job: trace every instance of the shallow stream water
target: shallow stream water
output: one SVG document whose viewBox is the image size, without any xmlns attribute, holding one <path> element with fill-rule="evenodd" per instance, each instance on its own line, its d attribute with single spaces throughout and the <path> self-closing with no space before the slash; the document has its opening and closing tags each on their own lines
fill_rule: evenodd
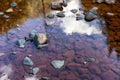
<svg viewBox="0 0 120 80">
<path fill-rule="evenodd" d="M 85 21 L 84 18 L 84 14 L 83 16 L 84 11 L 79 11 L 75 14 L 69 11 L 72 9 L 76 9 L 83 8 L 83 6 L 81 2 L 77 0 L 72 0 L 68 2 L 68 6 L 63 8 L 63 11 L 65 11 L 65 15 L 67 15 L 63 18 L 59 18 L 55 16 L 56 17 L 52 20 L 55 20 L 55 24 L 48 26 L 46 26 L 44 21 L 45 19 L 43 16 L 41 3 L 39 5 L 40 0 L 36 0 L 36 2 L 32 0 L 30 0 L 34 2 L 27 1 L 23 2 L 24 1 L 20 0 L 16 1 L 18 4 L 13 13 L 4 13 L 12 18 L 6 19 L 0 18 L 1 20 L 0 25 L 1 23 L 0 46 L 0 74 L 1 72 L 0 80 L 5 80 L 3 79 L 10 80 L 38 80 L 42 77 L 47 77 L 51 80 L 120 80 L 120 67 L 119 56 L 116 56 L 119 54 L 116 49 L 116 47 L 112 47 L 112 49 L 109 48 L 111 48 L 109 42 L 108 35 L 110 34 L 103 34 L 106 25 L 102 25 L 101 22 L 101 18 L 98 18 L 90 22 Z M 37 49 L 33 42 L 29 41 L 25 43 L 25 48 L 20 48 L 16 45 L 16 41 L 25 37 L 29 35 L 29 34 L 32 30 L 36 30 L 39 32 L 43 33 L 47 33 L 47 38 L 48 46 L 40 49 Z M 26 72 L 28 68 L 22 64 L 24 57 L 26 57 L 26 55 L 30 57 L 34 63 L 35 64 L 31 67 L 37 67 L 41 70 L 35 75 L 31 75 Z M 65 62 L 64 66 L 60 69 L 55 69 L 51 64 L 52 59 L 53 60 L 64 60 Z M 50 12 L 55 14 L 60 11 L 54 11 L 49 9 L 50 0 L 49 2 L 45 0 L 44 2 L 45 4 L 45 10 L 46 14 Z M 79 21 L 76 21 L 76 14 L 80 14 L 83 18 Z M 85 60 L 88 58 L 93 58 L 96 60 L 91 62 Z M 22 9 L 22 11 L 17 13 L 18 12 L 15 11 L 19 9 Z M 0 10 L 4 10 L 9 8 L 10 7 L 2 9 Z M 9 5 L 11 1 L 9 2 L 5 5 Z M 16 24 L 19 24 L 19 27 L 16 27 Z M 16 52 L 16 55 L 11 53 Z M 25 4 L 22 6 L 20 5 Z"/>
</svg>

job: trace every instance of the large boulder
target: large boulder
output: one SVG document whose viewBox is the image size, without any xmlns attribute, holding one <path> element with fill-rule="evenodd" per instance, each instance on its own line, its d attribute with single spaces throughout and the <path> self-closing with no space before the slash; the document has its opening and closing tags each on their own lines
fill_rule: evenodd
<svg viewBox="0 0 120 80">
<path fill-rule="evenodd" d="M 42 33 L 37 33 L 34 38 L 33 40 L 35 45 L 38 47 L 36 48 L 40 48 L 46 46 L 47 46 L 47 35 Z"/>
</svg>

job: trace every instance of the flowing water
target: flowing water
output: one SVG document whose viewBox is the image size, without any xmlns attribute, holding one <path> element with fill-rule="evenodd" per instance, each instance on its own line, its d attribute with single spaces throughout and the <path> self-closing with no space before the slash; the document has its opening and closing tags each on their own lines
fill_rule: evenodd
<svg viewBox="0 0 120 80">
<path fill-rule="evenodd" d="M 92 5 L 89 0 L 87 5 L 86 0 L 82 2 L 78 0 L 73 0 L 69 1 L 67 7 L 63 7 L 63 11 L 65 12 L 65 17 L 63 18 L 54 17 L 55 23 L 55 24 L 48 26 L 45 25 L 43 12 L 47 14 L 48 12 L 55 14 L 60 11 L 50 10 L 49 6 L 51 1 L 45 0 L 44 2 L 45 6 L 45 10 L 43 11 L 42 3 L 41 0 L 35 0 L 37 1 L 31 0 L 26 1 L 24 0 L 17 0 L 15 1 L 19 4 L 14 9 L 14 13 L 5 13 L 5 14 L 10 16 L 10 18 L 8 19 L 3 19 L 2 15 L 0 18 L 1 29 L 0 40 L 0 80 L 38 80 L 42 77 L 47 77 L 51 80 L 120 80 L 120 63 L 118 59 L 119 59 L 119 35 L 115 35 L 112 31 L 116 30 L 111 27 L 108 26 L 107 22 L 109 18 L 105 16 L 103 16 L 94 20 L 90 22 L 85 21 L 84 18 L 84 11 L 79 11 L 79 8 L 87 8 L 86 10 L 93 7 L 94 6 L 96 6 L 96 4 Z M 29 34 L 32 30 L 36 30 L 39 32 L 48 34 L 47 38 L 48 40 L 48 46 L 40 49 L 37 49 L 35 45 L 31 42 L 29 41 L 25 43 L 25 48 L 20 48 L 16 45 L 16 41 L 25 37 L 29 35 Z M 27 73 L 28 67 L 24 66 L 23 64 L 23 60 L 26 55 L 30 57 L 34 63 L 34 67 L 38 67 L 40 70 L 37 74 L 33 76 L 33 75 Z M 65 62 L 64 66 L 60 69 L 56 69 L 51 66 L 51 61 L 56 59 L 59 60 L 64 60 Z M 0 4 L 3 8 L 0 8 L 1 11 L 4 11 L 10 7 L 11 6 L 9 6 L 12 1 L 13 0 L 9 1 L 0 1 L 4 4 Z M 78 21 L 77 22 L 75 17 L 78 14 L 82 16 L 82 20 Z M 77 8 L 78 12 L 74 14 L 69 10 Z M 95 60 L 90 62 L 85 60 L 89 58 L 94 58 Z M 100 4 L 99 8 L 102 5 L 107 6 L 109 5 Z M 101 23 L 106 22 L 105 26 Z M 19 27 L 16 27 L 16 24 L 19 24 Z M 111 19 L 116 19 L 116 16 Z M 116 40 L 114 37 L 117 37 L 117 42 Z M 23 9 L 20 12 L 19 9 Z M 17 52 L 14 55 L 13 52 Z M 112 25 L 115 23 L 114 20 Z M 107 19 L 102 19 L 105 17 Z M 100 13 L 100 11 L 97 12 Z M 110 9 L 105 9 L 108 10 Z M 117 20 L 116 23 L 117 25 Z"/>
</svg>

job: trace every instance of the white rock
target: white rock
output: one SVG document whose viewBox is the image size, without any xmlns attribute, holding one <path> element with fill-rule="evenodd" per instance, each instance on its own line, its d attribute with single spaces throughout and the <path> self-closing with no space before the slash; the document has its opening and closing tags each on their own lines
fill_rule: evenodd
<svg viewBox="0 0 120 80">
<path fill-rule="evenodd" d="M 10 8 L 5 11 L 8 13 L 10 13 L 14 11 L 13 8 Z"/>
</svg>

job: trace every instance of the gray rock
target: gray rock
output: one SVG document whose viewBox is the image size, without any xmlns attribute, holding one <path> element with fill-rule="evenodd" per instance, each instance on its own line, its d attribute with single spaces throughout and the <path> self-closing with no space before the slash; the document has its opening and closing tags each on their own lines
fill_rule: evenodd
<svg viewBox="0 0 120 80">
<path fill-rule="evenodd" d="M 16 7 L 17 5 L 17 3 L 15 2 L 13 2 L 9 5 L 12 7 Z"/>
<path fill-rule="evenodd" d="M 78 10 L 76 9 L 72 9 L 71 12 L 73 13 L 77 13 Z"/>
<path fill-rule="evenodd" d="M 97 16 L 97 9 L 99 8 L 95 7 L 91 9 L 90 9 L 88 13 L 86 14 L 85 15 L 85 20 L 90 21 L 94 20 Z"/>
<path fill-rule="evenodd" d="M 76 19 L 78 21 L 84 19 L 80 16 L 77 16 Z"/>
<path fill-rule="evenodd" d="M 65 61 L 63 60 L 53 60 L 51 63 L 53 67 L 59 69 L 63 66 Z"/>
<path fill-rule="evenodd" d="M 51 13 L 50 13 L 46 16 L 49 18 L 54 18 L 55 15 Z"/>
<path fill-rule="evenodd" d="M 24 48 L 26 46 L 24 45 L 26 41 L 25 39 L 21 39 L 17 41 L 17 45 L 21 48 Z"/>
<path fill-rule="evenodd" d="M 5 19 L 8 19 L 10 17 L 7 15 L 3 15 L 4 20 Z"/>
<path fill-rule="evenodd" d="M 34 63 L 33 62 L 29 57 L 25 57 L 23 61 L 23 64 L 27 66 L 33 66 Z"/>
<path fill-rule="evenodd" d="M 36 30 L 32 30 L 29 34 L 29 37 L 32 41 L 34 39 L 35 35 L 39 34 L 38 33 Z"/>
<path fill-rule="evenodd" d="M 65 17 L 65 16 L 64 12 L 59 12 L 59 14 L 58 12 L 56 16 L 61 17 Z"/>
<path fill-rule="evenodd" d="M 47 26 L 49 26 L 55 24 L 55 19 L 46 19 L 45 22 Z"/>
<path fill-rule="evenodd" d="M 87 58 L 86 61 L 89 62 L 95 62 L 97 60 L 95 58 L 89 57 L 91 58 Z"/>
<path fill-rule="evenodd" d="M 39 68 L 37 67 L 36 67 L 32 69 L 33 71 L 34 76 L 35 75 L 39 72 Z"/>
<path fill-rule="evenodd" d="M 67 5 L 67 1 L 65 0 L 63 0 L 63 6 L 66 7 Z"/>
<path fill-rule="evenodd" d="M 4 15 L 4 12 L 0 12 L 0 15 Z"/>
</svg>

